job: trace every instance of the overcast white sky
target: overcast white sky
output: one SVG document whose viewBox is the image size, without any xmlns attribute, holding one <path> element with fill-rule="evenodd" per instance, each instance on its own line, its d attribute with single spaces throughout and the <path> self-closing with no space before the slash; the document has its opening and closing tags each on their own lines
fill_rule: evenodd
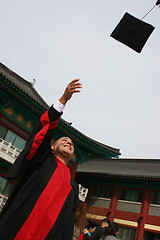
<svg viewBox="0 0 160 240">
<path fill-rule="evenodd" d="M 109 36 L 126 11 L 136 17 L 141 19 L 154 5 L 157 2 L 153 0 L 125 0 L 121 1 L 97 0 L 31 0 L 25 1 L 17 0 L 11 1 L 7 1 L 1 1 L 0 28 L 1 33 L 0 42 L 0 61 L 12 70 L 28 81 L 36 80 L 35 88 L 49 105 L 55 102 L 61 95 L 66 85 L 74 78 L 80 78 L 83 85 L 83 88 L 80 94 L 75 95 L 66 108 L 63 117 L 67 121 L 72 122 L 72 126 L 76 128 L 88 136 L 107 145 L 120 149 L 121 153 L 121 157 L 132 158 L 160 158 L 160 74 L 159 70 L 160 66 L 160 8 L 156 7 L 143 21 L 152 24 L 155 28 L 140 54 L 139 54 Z"/>
</svg>

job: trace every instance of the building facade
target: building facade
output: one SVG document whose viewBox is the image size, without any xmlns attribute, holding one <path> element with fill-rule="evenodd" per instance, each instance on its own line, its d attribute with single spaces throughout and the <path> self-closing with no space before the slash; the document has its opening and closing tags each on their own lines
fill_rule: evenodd
<svg viewBox="0 0 160 240">
<path fill-rule="evenodd" d="M 100 222 L 103 218 L 108 217 L 112 221 L 117 222 L 120 226 L 119 239 L 128 240 L 160 240 L 160 171 L 159 173 L 160 165 L 160 159 L 120 159 L 94 159 L 78 166 L 76 178 L 76 182 L 81 182 L 89 191 L 85 204 L 81 202 L 79 208 L 81 212 L 76 224 L 78 228 L 83 229 L 86 219 L 91 219 Z"/>
</svg>

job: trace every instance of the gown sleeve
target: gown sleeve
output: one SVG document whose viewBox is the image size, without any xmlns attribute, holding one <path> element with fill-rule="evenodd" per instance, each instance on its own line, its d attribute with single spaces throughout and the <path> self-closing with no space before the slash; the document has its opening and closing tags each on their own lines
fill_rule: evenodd
<svg viewBox="0 0 160 240">
<path fill-rule="evenodd" d="M 29 148 L 27 152 L 25 153 L 26 157 L 27 160 L 31 160 L 37 156 L 41 155 L 42 156 L 50 147 L 50 143 L 52 139 L 53 135 L 53 132 L 57 125 L 60 117 L 62 113 L 60 113 L 56 110 L 55 110 L 53 106 L 52 106 L 42 115 L 40 119 L 35 126 L 31 135 L 27 143 L 26 148 L 28 144 L 29 146 Z"/>
<path fill-rule="evenodd" d="M 27 171 L 27 169 L 37 162 L 43 161 L 45 155 L 50 149 L 50 143 L 52 139 L 53 135 L 53 132 L 57 125 L 59 120 L 62 113 L 58 112 L 52 105 L 41 117 L 39 121 L 35 124 L 34 128 L 23 150 L 17 158 L 13 165 L 11 167 L 6 177 L 9 179 L 13 179 L 20 180 L 24 175 Z"/>
</svg>

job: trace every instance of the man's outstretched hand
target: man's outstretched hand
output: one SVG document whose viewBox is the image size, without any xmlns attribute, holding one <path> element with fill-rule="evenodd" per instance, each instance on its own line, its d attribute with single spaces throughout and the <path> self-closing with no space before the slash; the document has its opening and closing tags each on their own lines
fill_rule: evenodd
<svg viewBox="0 0 160 240">
<path fill-rule="evenodd" d="M 61 103 L 65 105 L 66 104 L 68 100 L 70 100 L 73 94 L 76 93 L 80 92 L 81 87 L 82 89 L 82 84 L 78 81 L 80 81 L 80 79 L 77 79 L 73 80 L 73 81 L 69 83 L 65 90 L 63 95 L 62 96 L 59 100 Z"/>
</svg>

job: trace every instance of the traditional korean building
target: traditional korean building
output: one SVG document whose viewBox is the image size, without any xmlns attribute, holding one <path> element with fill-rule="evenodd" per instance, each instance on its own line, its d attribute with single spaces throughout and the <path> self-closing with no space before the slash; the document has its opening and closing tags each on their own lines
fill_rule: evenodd
<svg viewBox="0 0 160 240">
<path fill-rule="evenodd" d="M 34 82 L 29 82 L 24 79 L 1 63 L 0 64 L 0 208 L 1 210 L 12 189 L 15 183 L 7 180 L 6 175 L 9 169 L 14 162 L 17 157 L 24 147 L 27 140 L 36 122 L 39 118 L 49 107 L 47 103 L 43 100 L 34 87 Z M 86 136 L 82 133 L 73 127 L 68 122 L 61 118 L 55 132 L 53 139 L 57 139 L 63 136 L 68 136 L 73 140 L 75 147 L 75 154 L 69 163 L 69 166 L 71 170 L 72 177 L 74 178 L 76 173 L 77 167 L 79 162 L 85 162 L 92 158 L 106 158 L 118 157 L 120 154 L 119 150 L 106 145 L 100 143 Z"/>
<path fill-rule="evenodd" d="M 118 222 L 120 226 L 119 239 L 128 240 L 156 240 L 160 239 L 160 159 L 127 159 L 117 158 L 121 155 L 119 149 L 113 148 L 98 142 L 86 136 L 72 126 L 68 122 L 61 118 L 54 135 L 52 139 L 57 139 L 62 136 L 67 136 L 73 139 L 75 147 L 75 154 L 69 163 L 71 171 L 72 177 L 76 177 L 76 181 L 89 190 L 86 201 L 80 202 L 76 213 L 77 222 L 76 223 L 77 229 L 83 229 L 86 219 L 90 219 L 98 222 L 106 216 L 112 221 Z M 16 182 L 6 180 L 6 175 L 10 167 L 24 147 L 27 140 L 37 120 L 49 107 L 47 103 L 43 100 L 34 87 L 34 83 L 29 82 L 0 63 L 0 208 L 1 210 Z"/>
<path fill-rule="evenodd" d="M 86 201 L 79 204 L 79 208 L 76 226 L 81 229 L 83 229 L 86 219 L 88 219 L 100 222 L 103 218 L 108 217 L 112 221 L 117 222 L 120 226 L 119 239 L 128 240 L 160 240 L 160 159 L 126 159 L 122 158 L 116 159 L 109 159 L 95 158 L 79 165 L 77 170 L 76 181 L 89 189 Z"/>
</svg>

